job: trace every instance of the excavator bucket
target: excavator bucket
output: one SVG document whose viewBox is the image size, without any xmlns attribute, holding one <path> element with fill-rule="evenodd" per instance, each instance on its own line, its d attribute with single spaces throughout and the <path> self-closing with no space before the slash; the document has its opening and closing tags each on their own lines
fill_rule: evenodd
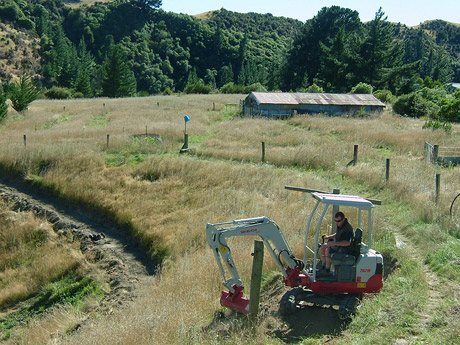
<svg viewBox="0 0 460 345">
<path fill-rule="evenodd" d="M 222 295 L 220 301 L 221 305 L 228 308 L 247 314 L 249 313 L 249 299 L 243 297 L 243 285 L 236 288 L 234 293 L 227 291 L 222 291 Z"/>
</svg>

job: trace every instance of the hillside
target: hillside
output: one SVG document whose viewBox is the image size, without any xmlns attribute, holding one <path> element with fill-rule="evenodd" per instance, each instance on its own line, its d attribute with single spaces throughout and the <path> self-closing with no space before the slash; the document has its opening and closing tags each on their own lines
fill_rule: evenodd
<svg viewBox="0 0 460 345">
<path fill-rule="evenodd" d="M 237 13 L 223 9 L 209 12 L 199 18 L 164 11 L 156 5 L 146 8 L 145 3 L 137 1 L 88 3 L 84 1 L 67 3 L 45 0 L 39 4 L 29 1 L 8 0 L 0 8 L 0 15 L 3 25 L 2 30 L 18 40 L 36 42 L 26 53 L 23 49 L 7 49 L 4 41 L 3 48 L 4 79 L 24 71 L 33 75 L 43 90 L 54 86 L 70 89 L 69 94 L 80 97 L 111 96 L 103 85 L 116 84 L 112 81 L 104 84 L 101 75 L 105 73 L 115 45 L 123 52 L 119 64 L 125 64 L 132 85 L 124 95 L 183 92 L 187 86 L 201 90 L 199 83 L 204 83 L 206 92 L 213 92 L 234 84 L 261 90 L 301 90 L 312 84 L 314 80 L 328 92 L 348 91 L 359 82 L 373 83 L 376 89 L 389 88 L 394 95 L 402 92 L 394 81 L 385 80 L 389 74 L 403 81 L 429 77 L 445 83 L 456 80 L 460 74 L 455 25 L 427 23 L 423 30 L 412 28 L 396 30 L 395 37 L 403 41 L 401 45 L 403 59 L 380 59 L 376 77 L 364 74 L 374 69 L 370 66 L 358 66 L 370 60 L 364 55 L 367 49 L 360 49 L 369 33 L 368 25 L 360 22 L 358 16 L 353 13 L 354 23 L 346 23 L 348 10 L 337 6 L 326 9 L 304 23 L 293 19 L 258 13 Z M 340 22 L 350 26 L 339 44 L 348 46 L 339 57 L 330 46 L 338 36 L 336 32 Z M 379 53 L 395 50 L 395 42 L 386 39 Z M 343 69 L 345 85 L 336 86 L 337 69 Z M 419 62 L 419 71 L 409 66 Z M 413 83 L 405 89 L 414 90 L 417 86 Z M 424 33 L 417 42 L 419 31 Z M 5 60 L 6 53 L 12 56 Z M 443 61 L 436 64 L 431 61 Z"/>
</svg>

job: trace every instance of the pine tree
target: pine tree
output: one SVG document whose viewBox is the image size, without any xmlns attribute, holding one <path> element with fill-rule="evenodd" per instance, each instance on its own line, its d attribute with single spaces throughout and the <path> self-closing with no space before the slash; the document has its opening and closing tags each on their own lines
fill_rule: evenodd
<svg viewBox="0 0 460 345">
<path fill-rule="evenodd" d="M 103 66 L 103 79 L 102 83 L 103 95 L 109 97 L 127 97 L 135 95 L 137 86 L 135 77 L 129 66 L 126 58 L 121 50 L 118 46 L 115 46 L 111 53 L 108 56 Z"/>
<path fill-rule="evenodd" d="M 90 53 L 86 49 L 86 45 L 83 37 L 80 41 L 78 49 L 78 58 L 79 62 L 77 70 L 76 78 L 74 83 L 74 87 L 75 91 L 80 92 L 86 97 L 91 97 L 95 94 L 91 85 L 91 81 L 95 64 L 94 60 Z"/>
<path fill-rule="evenodd" d="M 386 22 L 387 18 L 381 7 L 375 14 L 374 18 L 369 25 L 369 29 L 361 47 L 360 57 L 361 65 L 357 71 L 361 76 L 360 80 L 375 87 L 379 87 L 384 83 L 383 79 L 383 75 L 385 68 L 393 67 L 391 60 L 394 53 L 393 44 L 393 28 Z"/>
<path fill-rule="evenodd" d="M 30 77 L 28 76 L 22 76 L 19 81 L 13 84 L 12 90 L 10 98 L 12 103 L 12 107 L 18 112 L 21 112 L 27 109 L 29 104 L 34 101 L 38 97 L 39 91 L 34 85 Z"/>
</svg>

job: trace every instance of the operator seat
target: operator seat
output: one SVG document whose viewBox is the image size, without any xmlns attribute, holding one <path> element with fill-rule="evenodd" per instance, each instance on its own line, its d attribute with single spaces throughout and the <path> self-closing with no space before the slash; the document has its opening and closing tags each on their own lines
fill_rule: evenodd
<svg viewBox="0 0 460 345">
<path fill-rule="evenodd" d="M 346 265 L 353 265 L 360 254 L 360 249 L 362 238 L 362 229 L 357 228 L 355 232 L 354 238 L 350 245 L 350 253 L 346 254 L 342 253 L 331 253 L 330 258 L 331 263 L 335 266 Z"/>
</svg>

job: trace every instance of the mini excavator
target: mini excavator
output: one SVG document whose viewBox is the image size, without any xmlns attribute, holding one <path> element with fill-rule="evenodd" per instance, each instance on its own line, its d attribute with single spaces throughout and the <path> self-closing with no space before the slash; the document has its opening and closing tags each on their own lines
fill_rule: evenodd
<svg viewBox="0 0 460 345">
<path fill-rule="evenodd" d="M 220 299 L 221 305 L 243 313 L 249 313 L 249 301 L 243 294 L 244 287 L 232 257 L 232 253 L 227 239 L 238 236 L 259 236 L 263 241 L 266 248 L 282 274 L 285 285 L 291 288 L 280 300 L 280 312 L 285 315 L 292 313 L 311 304 L 330 306 L 338 306 L 339 317 L 344 320 L 354 313 L 358 302 L 364 293 L 378 293 L 383 285 L 383 256 L 372 248 L 372 210 L 374 206 L 373 201 L 358 196 L 312 192 L 312 197 L 317 201 L 307 221 L 304 245 L 304 260 L 295 257 L 280 228 L 274 221 L 266 217 L 242 219 L 222 223 L 206 224 L 207 240 L 213 252 L 224 280 L 223 285 L 228 289 L 223 291 Z M 327 276 L 318 276 L 319 244 L 321 225 L 329 207 L 334 205 L 355 208 L 358 214 L 358 223 L 348 253 L 334 253 L 329 256 L 334 270 Z M 367 216 L 367 245 L 363 241 L 363 214 Z M 320 215 L 315 228 L 312 224 L 313 217 L 318 211 Z"/>
</svg>

